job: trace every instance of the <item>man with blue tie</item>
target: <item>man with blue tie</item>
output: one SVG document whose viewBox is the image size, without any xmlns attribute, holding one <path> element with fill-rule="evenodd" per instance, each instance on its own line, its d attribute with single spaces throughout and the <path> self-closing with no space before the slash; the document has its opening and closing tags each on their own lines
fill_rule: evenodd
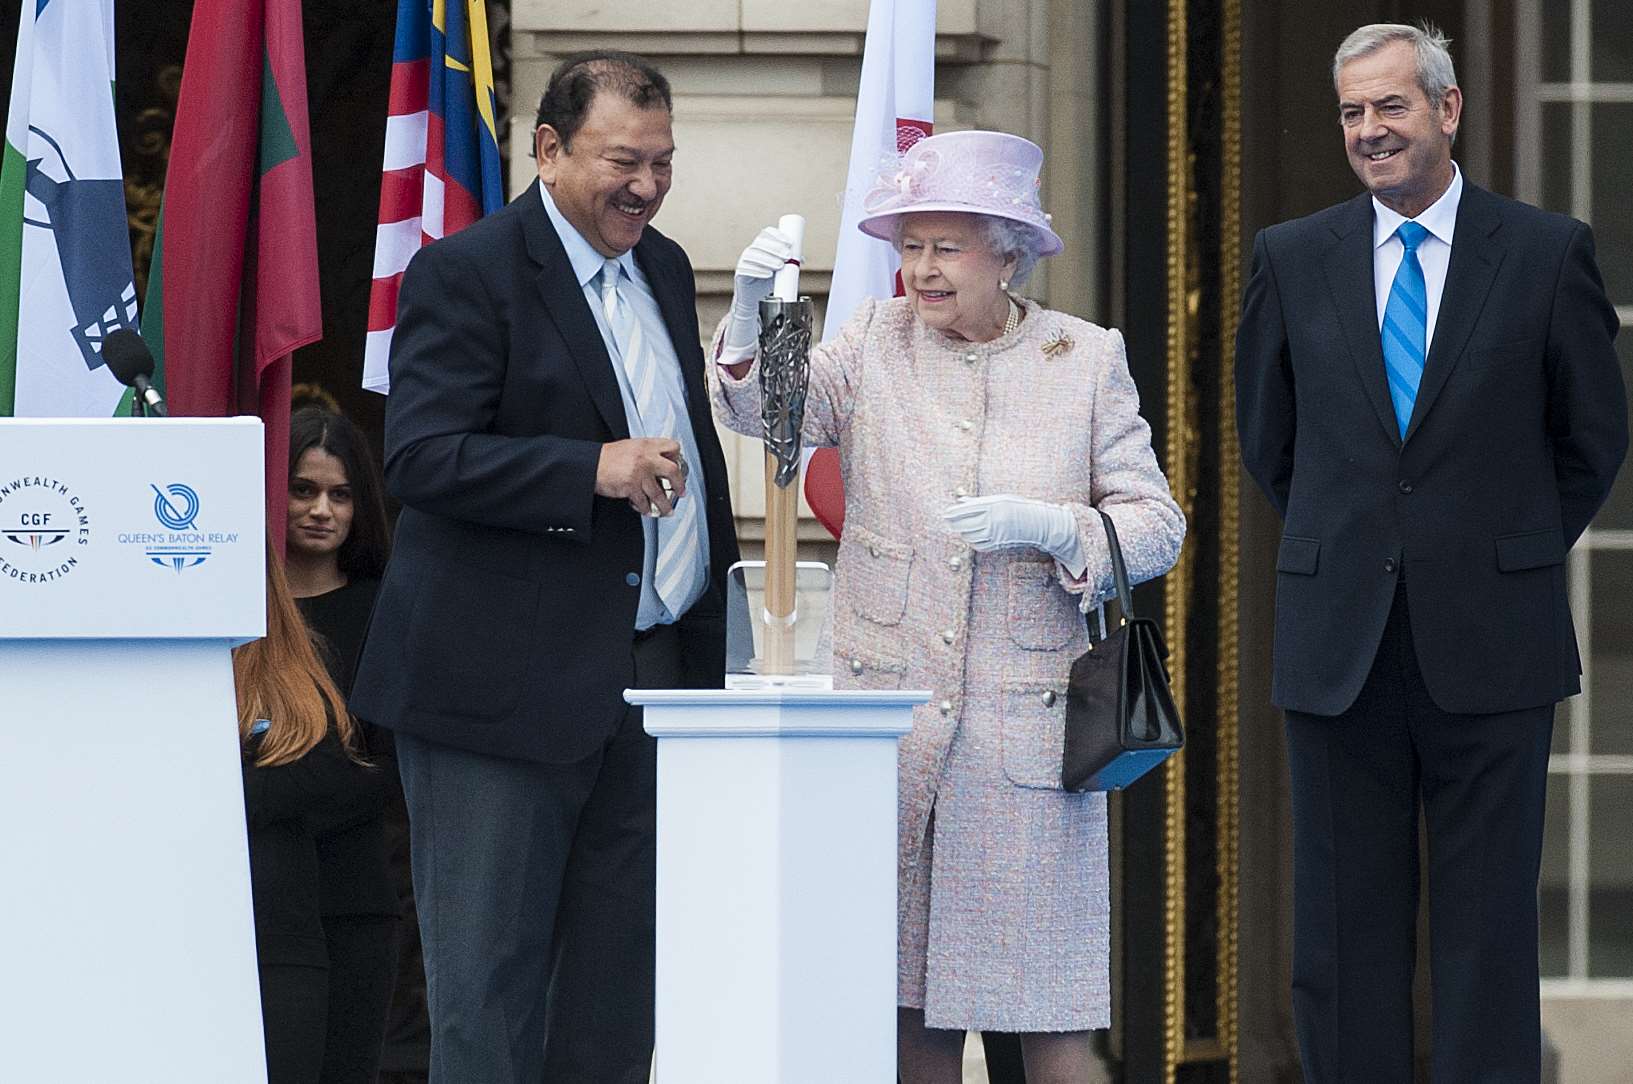
<svg viewBox="0 0 1633 1084">
<path fill-rule="evenodd" d="M 671 93 L 664 77 L 639 57 L 609 51 L 568 56 L 549 79 L 534 134 L 540 181 L 499 212 L 420 251 L 405 272 L 391 357 L 385 479 L 404 506 L 350 703 L 357 716 L 393 730 L 411 821 L 414 880 L 423 938 L 432 1031 L 431 1080 L 445 1084 L 531 1084 L 542 1081 L 646 1083 L 650 1069 L 654 1005 L 655 745 L 621 695 L 627 687 L 721 687 L 725 673 L 724 574 L 737 555 L 724 460 L 709 411 L 691 265 L 680 247 L 649 226 L 671 184 Z"/>
<path fill-rule="evenodd" d="M 1486 192 L 1466 180 L 1450 156 L 1463 105 L 1445 38 L 1431 28 L 1373 24 L 1355 31 L 1339 47 L 1332 66 L 1348 160 L 1368 191 L 1336 206 L 1259 234 L 1236 345 L 1238 420 L 1244 464 L 1285 520 L 1277 564 L 1273 698 L 1286 712 L 1294 836 L 1294 1016 L 1307 1081 L 1388 1084 L 1414 1079 L 1412 983 L 1419 884 L 1419 810 L 1426 830 L 1432 991 L 1432 1070 L 1435 1081 L 1535 1082 L 1541 1073 L 1536 895 L 1548 754 L 1555 703 L 1579 691 L 1579 663 L 1565 587 L 1565 556 L 1603 502 L 1627 449 L 1627 405 L 1613 340 L 1618 324 L 1603 290 L 1587 225 Z"/>
</svg>

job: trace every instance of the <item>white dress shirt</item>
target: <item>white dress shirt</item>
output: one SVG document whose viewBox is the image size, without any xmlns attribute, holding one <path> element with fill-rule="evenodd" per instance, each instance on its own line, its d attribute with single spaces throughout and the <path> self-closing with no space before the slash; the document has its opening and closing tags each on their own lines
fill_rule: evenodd
<svg viewBox="0 0 1633 1084">
<path fill-rule="evenodd" d="M 1425 355 L 1433 342 L 1440 302 L 1444 291 L 1463 183 L 1460 171 L 1454 160 L 1452 180 L 1446 191 L 1414 220 L 1429 232 L 1418 245 L 1417 253 L 1425 278 L 1427 309 Z M 1404 254 L 1404 247 L 1396 232 L 1406 218 L 1383 204 L 1374 197 L 1372 201 L 1375 213 L 1373 258 L 1377 321 L 1381 333 L 1390 291 Z"/>
</svg>

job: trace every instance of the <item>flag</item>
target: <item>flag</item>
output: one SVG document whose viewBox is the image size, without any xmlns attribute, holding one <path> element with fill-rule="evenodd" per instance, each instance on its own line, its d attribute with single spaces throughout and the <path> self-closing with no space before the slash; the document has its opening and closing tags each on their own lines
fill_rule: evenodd
<svg viewBox="0 0 1633 1084">
<path fill-rule="evenodd" d="M 495 97 L 484 0 L 399 0 L 390 89 L 380 203 L 362 387 L 382 393 L 389 391 L 388 360 L 401 277 L 411 257 L 422 245 L 456 231 L 504 205 L 497 137 Z"/>
<path fill-rule="evenodd" d="M 100 359 L 101 342 L 108 332 L 137 324 L 137 308 L 114 106 L 113 0 L 30 0 L 22 5 L 0 185 L 0 416 L 92 417 L 113 415 L 125 391 Z"/>
<path fill-rule="evenodd" d="M 899 259 L 891 244 L 864 234 L 856 227 L 863 214 L 862 203 L 887 157 L 904 152 L 933 131 L 935 0 L 873 0 L 870 6 L 840 230 L 822 337 L 831 340 L 866 297 L 886 298 L 900 294 Z M 836 538 L 842 533 L 844 498 L 836 449 L 817 449 L 807 466 L 805 495 L 815 515 Z"/>
<path fill-rule="evenodd" d="M 197 0 L 194 6 L 159 225 L 145 302 L 143 334 L 153 351 L 172 415 L 201 417 L 259 414 L 266 427 L 266 496 L 270 533 L 281 553 L 286 501 L 291 353 L 321 337 L 321 314 L 300 0 Z"/>
</svg>

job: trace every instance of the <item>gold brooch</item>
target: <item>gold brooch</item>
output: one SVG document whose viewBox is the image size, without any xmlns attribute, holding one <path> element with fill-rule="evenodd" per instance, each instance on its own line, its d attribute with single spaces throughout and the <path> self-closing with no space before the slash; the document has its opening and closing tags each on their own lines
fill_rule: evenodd
<svg viewBox="0 0 1633 1084">
<path fill-rule="evenodd" d="M 1062 333 L 1057 333 L 1055 337 L 1041 346 L 1043 354 L 1047 357 L 1054 358 L 1066 353 L 1072 349 L 1073 341 Z"/>
</svg>

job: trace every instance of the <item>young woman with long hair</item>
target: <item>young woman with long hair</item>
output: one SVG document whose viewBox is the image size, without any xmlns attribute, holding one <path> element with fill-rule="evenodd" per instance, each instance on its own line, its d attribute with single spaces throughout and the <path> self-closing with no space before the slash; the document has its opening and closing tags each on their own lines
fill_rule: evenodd
<svg viewBox="0 0 1633 1084">
<path fill-rule="evenodd" d="M 390 732 L 359 722 L 359 746 L 379 769 L 386 795 L 383 816 L 353 823 L 317 839 L 323 878 L 322 914 L 330 952 L 334 988 L 329 1007 L 328 1080 L 371 1080 L 377 1068 L 383 1084 L 401 1073 L 424 1075 L 429 1063 L 429 1032 L 424 1007 L 424 982 L 408 855 L 408 825 Z M 388 555 L 389 536 L 379 472 L 363 434 L 350 420 L 321 404 L 299 408 L 291 415 L 289 492 L 285 542 L 292 593 L 309 627 L 320 636 L 323 656 L 341 692 L 349 698 L 352 677 Z"/>
<path fill-rule="evenodd" d="M 244 787 L 269 1084 L 321 1084 L 370 1078 L 339 1070 L 334 1059 L 347 1045 L 330 1041 L 331 1004 L 347 998 L 345 952 L 335 953 L 323 917 L 324 876 L 318 840 L 359 820 L 379 820 L 385 797 L 380 772 L 360 758 L 359 733 L 288 589 L 280 560 L 268 540 L 266 561 L 267 635 L 234 650 L 233 665 L 243 757 Z M 390 893 L 382 853 L 378 865 L 379 890 Z M 372 1040 L 378 1050 L 379 1029 Z"/>
</svg>

